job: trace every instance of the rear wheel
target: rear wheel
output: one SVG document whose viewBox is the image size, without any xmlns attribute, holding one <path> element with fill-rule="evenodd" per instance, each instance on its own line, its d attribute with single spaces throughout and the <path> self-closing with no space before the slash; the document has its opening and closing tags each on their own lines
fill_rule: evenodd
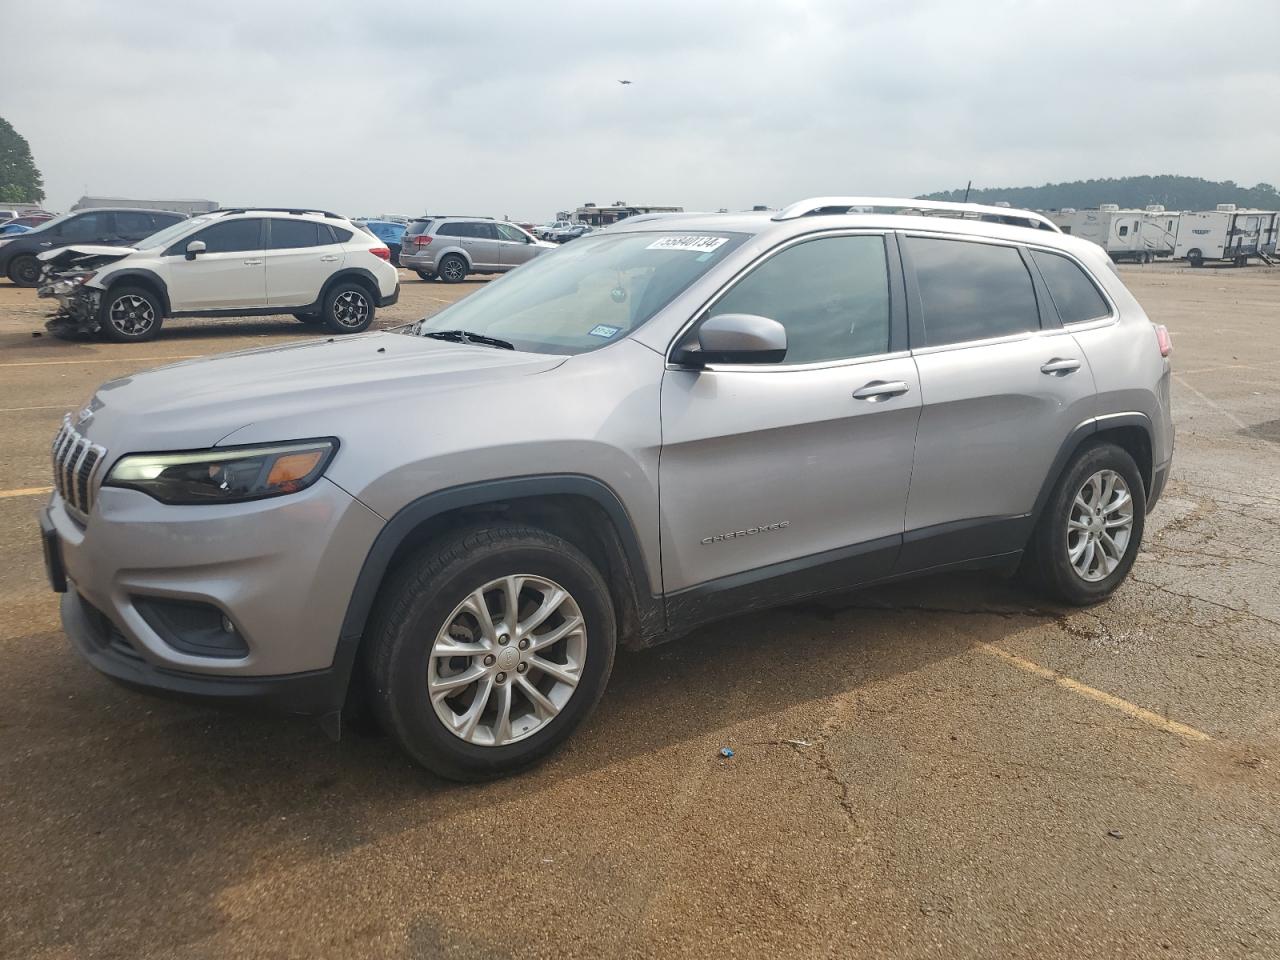
<svg viewBox="0 0 1280 960">
<path fill-rule="evenodd" d="M 331 288 L 325 297 L 322 315 L 323 322 L 332 331 L 340 334 L 357 333 L 366 330 L 373 320 L 375 309 L 369 291 L 359 283 L 351 282 L 341 282 Z"/>
<path fill-rule="evenodd" d="M 11 281 L 22 287 L 34 287 L 38 285 L 41 272 L 41 265 L 34 255 L 21 255 L 14 258 L 9 267 L 8 274 Z"/>
<path fill-rule="evenodd" d="M 481 780 L 509 774 L 536 763 L 564 742 L 595 707 L 612 670 L 617 628 L 606 584 L 592 562 L 570 542 L 533 527 L 507 525 L 464 530 L 408 559 L 380 593 L 365 652 L 371 703 L 381 723 L 416 761 L 444 777 L 459 780 Z"/>
<path fill-rule="evenodd" d="M 1193 249 L 1188 251 L 1187 258 L 1191 266 L 1196 268 L 1201 267 L 1203 263 L 1203 259 L 1201 251 L 1198 249 Z"/>
<path fill-rule="evenodd" d="M 142 342 L 154 339 L 159 333 L 163 320 L 163 309 L 157 296 L 147 288 L 122 286 L 113 288 L 102 295 L 100 310 L 99 323 L 105 338 L 117 342 Z"/>
<path fill-rule="evenodd" d="M 458 283 L 465 279 L 468 271 L 466 261 L 460 256 L 456 254 L 450 254 L 443 258 L 439 266 L 439 276 L 445 283 Z"/>
<path fill-rule="evenodd" d="M 1146 496 L 1141 476 L 1130 454 L 1116 444 L 1102 443 L 1079 450 L 1070 461 L 1042 513 L 1024 560 L 1023 571 L 1034 586 L 1055 600 L 1074 605 L 1087 605 L 1105 600 L 1128 575 L 1140 546 L 1145 523 Z"/>
</svg>

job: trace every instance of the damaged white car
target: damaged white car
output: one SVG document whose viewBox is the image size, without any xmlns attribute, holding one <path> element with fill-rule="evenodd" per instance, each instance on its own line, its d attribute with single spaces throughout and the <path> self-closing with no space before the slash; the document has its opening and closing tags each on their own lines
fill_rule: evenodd
<svg viewBox="0 0 1280 960">
<path fill-rule="evenodd" d="M 291 314 L 303 323 L 325 327 L 333 333 L 358 333 L 368 328 L 377 308 L 397 302 L 400 281 L 386 245 L 336 214 L 310 210 L 256 208 L 223 210 L 185 220 L 129 246 L 80 245 L 44 252 L 39 296 L 57 299 L 60 308 L 46 326 L 55 335 L 69 337 L 100 334 L 119 343 L 154 339 L 166 317 L 233 316 Z"/>
</svg>

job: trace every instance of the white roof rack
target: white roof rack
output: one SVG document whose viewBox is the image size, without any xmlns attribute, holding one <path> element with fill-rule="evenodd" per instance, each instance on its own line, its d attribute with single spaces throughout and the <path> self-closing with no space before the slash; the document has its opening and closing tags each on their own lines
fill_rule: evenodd
<svg viewBox="0 0 1280 960">
<path fill-rule="evenodd" d="M 889 211 L 897 213 L 918 213 L 922 215 L 947 215 L 1023 226 L 1061 232 L 1058 226 L 1042 214 L 1027 210 L 978 204 L 901 198 L 832 196 L 810 198 L 790 204 L 771 218 L 777 222 L 816 214 L 867 211 Z"/>
</svg>

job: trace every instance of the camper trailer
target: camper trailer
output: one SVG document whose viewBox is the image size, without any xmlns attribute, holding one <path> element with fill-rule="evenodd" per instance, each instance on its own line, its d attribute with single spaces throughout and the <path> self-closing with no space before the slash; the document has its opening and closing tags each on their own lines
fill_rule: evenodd
<svg viewBox="0 0 1280 960">
<path fill-rule="evenodd" d="M 1233 204 L 1218 204 L 1214 211 L 1184 212 L 1181 217 L 1174 256 L 1186 259 L 1193 266 L 1199 266 L 1206 261 L 1229 261 L 1238 266 L 1244 266 L 1250 256 L 1258 257 L 1269 263 L 1277 256 L 1277 240 L 1280 233 L 1280 212 L 1247 209 L 1239 209 Z"/>
<path fill-rule="evenodd" d="M 1084 238 L 1102 246 L 1114 261 L 1149 262 L 1156 257 L 1171 257 L 1174 252 L 1180 214 L 1166 211 L 1163 206 L 1151 205 L 1142 210 L 1121 208 L 1115 204 L 1102 204 L 1096 209 L 1080 210 L 1069 208 L 1049 212 L 1049 216 L 1063 232 Z"/>
</svg>

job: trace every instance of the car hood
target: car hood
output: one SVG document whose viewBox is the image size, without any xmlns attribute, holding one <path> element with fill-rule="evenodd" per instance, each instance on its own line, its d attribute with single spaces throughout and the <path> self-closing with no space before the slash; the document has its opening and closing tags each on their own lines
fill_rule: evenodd
<svg viewBox="0 0 1280 960">
<path fill-rule="evenodd" d="M 369 417 L 395 418 L 399 405 L 430 403 L 432 393 L 469 389 L 549 371 L 565 361 L 565 356 L 526 353 L 385 332 L 314 340 L 186 361 L 104 383 L 86 407 L 71 417 L 83 434 L 113 452 L 179 450 L 211 447 L 257 421 L 289 422 L 296 437 L 327 435 L 325 411 L 367 409 Z"/>
<path fill-rule="evenodd" d="M 56 265 L 64 265 L 83 258 L 103 258 L 99 262 L 103 263 L 117 260 L 136 252 L 136 248 L 127 246 L 89 245 L 74 245 L 51 249 L 37 254 L 37 259 L 44 261 L 57 260 Z"/>
</svg>

